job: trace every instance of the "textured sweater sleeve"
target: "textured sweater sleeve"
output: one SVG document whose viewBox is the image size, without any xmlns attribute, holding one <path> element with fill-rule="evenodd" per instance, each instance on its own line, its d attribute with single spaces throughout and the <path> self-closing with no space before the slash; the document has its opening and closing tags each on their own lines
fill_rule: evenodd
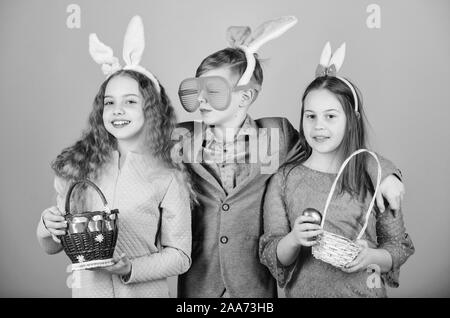
<svg viewBox="0 0 450 318">
<path fill-rule="evenodd" d="M 56 191 L 56 205 L 60 211 L 64 213 L 65 211 L 65 198 L 67 190 L 67 181 L 66 181 L 62 178 L 56 176 L 54 180 L 54 187 Z"/>
<path fill-rule="evenodd" d="M 189 192 L 183 178 L 178 174 L 174 173 L 160 206 L 161 210 L 161 220 L 159 232 L 161 247 L 160 251 L 146 256 L 135 258 L 131 260 L 132 266 L 131 274 L 128 280 L 123 282 L 127 284 L 136 283 L 160 279 L 178 275 L 184 273 L 189 269 L 191 262 L 191 216 Z"/>
<path fill-rule="evenodd" d="M 45 251 L 49 254 L 54 254 L 60 252 L 63 248 L 61 244 L 56 242 L 52 239 L 52 235 L 49 231 L 45 229 L 42 223 L 42 219 L 40 217 L 38 227 L 38 233 L 45 233 L 45 236 L 38 234 L 38 239 L 39 243 Z M 63 213 L 64 211 L 65 194 L 67 183 L 64 179 L 56 176 L 54 180 L 54 188 L 56 192 L 56 205 Z"/>
<path fill-rule="evenodd" d="M 289 221 L 282 193 L 283 191 L 283 176 L 281 172 L 279 172 L 272 177 L 268 186 L 264 202 L 264 216 L 263 220 L 264 226 L 264 234 L 261 236 L 259 246 L 259 254 L 261 263 L 267 267 L 277 281 L 280 287 L 284 287 L 290 279 L 294 270 L 296 262 L 289 266 L 285 266 L 279 262 L 277 255 L 277 245 L 282 238 L 290 232 L 290 228 Z"/>
<path fill-rule="evenodd" d="M 403 217 L 401 209 L 394 215 L 392 210 L 387 210 L 383 213 L 378 213 L 377 222 L 377 232 L 378 248 L 387 250 L 390 254 L 392 258 L 392 267 L 390 271 L 382 274 L 387 284 L 392 287 L 399 287 L 399 282 L 400 266 L 414 253 L 415 249 L 412 241 L 405 229 Z"/>
</svg>

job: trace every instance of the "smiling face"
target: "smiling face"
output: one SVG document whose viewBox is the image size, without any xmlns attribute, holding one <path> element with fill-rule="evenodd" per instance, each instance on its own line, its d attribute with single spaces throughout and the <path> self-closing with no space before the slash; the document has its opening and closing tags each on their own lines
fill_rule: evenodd
<svg viewBox="0 0 450 318">
<path fill-rule="evenodd" d="M 247 114 L 248 106 L 241 107 L 243 91 L 233 91 L 231 95 L 231 100 L 228 108 L 222 111 L 214 109 L 208 102 L 206 94 L 202 92 L 198 95 L 198 100 L 200 104 L 199 109 L 203 122 L 208 125 L 215 125 L 227 128 L 228 127 L 233 128 L 237 122 L 238 125 L 243 122 Z M 224 77 L 231 87 L 235 87 L 239 79 L 238 75 L 233 73 L 229 68 L 217 68 L 204 73 L 199 77 L 216 76 Z"/>
<path fill-rule="evenodd" d="M 317 89 L 310 92 L 306 97 L 304 103 L 304 110 L 302 126 L 307 143 L 310 145 L 313 151 L 322 154 L 329 154 L 336 153 L 339 149 L 345 134 L 347 121 L 345 113 L 341 104 L 334 94 L 325 89 Z"/>
<path fill-rule="evenodd" d="M 142 141 L 145 119 L 143 109 L 144 99 L 139 89 L 137 81 L 127 76 L 118 76 L 111 79 L 106 86 L 104 98 L 103 122 L 107 131 L 117 139 L 118 143 L 137 144 Z"/>
</svg>

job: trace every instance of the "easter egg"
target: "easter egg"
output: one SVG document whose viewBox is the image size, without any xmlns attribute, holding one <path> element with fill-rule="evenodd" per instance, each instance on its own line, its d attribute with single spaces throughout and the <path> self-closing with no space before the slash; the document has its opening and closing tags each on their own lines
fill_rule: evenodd
<svg viewBox="0 0 450 318">
<path fill-rule="evenodd" d="M 88 218 L 86 217 L 73 217 L 71 221 L 69 223 L 69 230 L 68 228 L 69 233 L 73 234 L 74 233 L 84 233 L 88 223 Z"/>
<path fill-rule="evenodd" d="M 321 224 L 322 216 L 320 212 L 313 208 L 308 208 L 304 210 L 302 214 L 304 216 L 308 216 L 314 218 L 314 221 L 310 223 L 313 223 L 319 225 Z"/>
</svg>

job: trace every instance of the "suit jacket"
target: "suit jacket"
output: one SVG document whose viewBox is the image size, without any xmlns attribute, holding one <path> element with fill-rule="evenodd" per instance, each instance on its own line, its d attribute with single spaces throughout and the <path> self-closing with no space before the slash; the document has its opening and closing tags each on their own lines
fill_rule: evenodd
<svg viewBox="0 0 450 318">
<path fill-rule="evenodd" d="M 260 263 L 258 252 L 259 239 L 263 232 L 263 217 L 262 210 L 266 186 L 271 175 L 288 159 L 298 158 L 302 153 L 298 139 L 298 133 L 286 118 L 263 118 L 255 121 L 256 127 L 266 129 L 258 129 L 255 136 L 258 143 L 258 154 L 250 164 L 250 175 L 227 195 L 220 184 L 201 164 L 201 150 L 204 127 L 201 122 L 186 122 L 179 124 L 180 136 L 183 140 L 183 148 L 181 154 L 190 172 L 198 196 L 199 204 L 192 210 L 192 264 L 188 272 L 178 278 L 178 297 L 220 297 L 226 288 L 231 297 L 277 297 L 276 283 L 268 269 Z"/>
</svg>

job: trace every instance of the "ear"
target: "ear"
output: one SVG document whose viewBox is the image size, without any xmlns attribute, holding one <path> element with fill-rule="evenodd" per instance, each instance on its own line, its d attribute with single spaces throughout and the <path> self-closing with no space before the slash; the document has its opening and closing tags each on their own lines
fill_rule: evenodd
<svg viewBox="0 0 450 318">
<path fill-rule="evenodd" d="M 241 93 L 241 100 L 240 107 L 250 106 L 256 98 L 257 97 L 257 93 L 255 89 L 250 89 L 252 88 L 245 90 L 244 89 Z"/>
<path fill-rule="evenodd" d="M 99 64 L 103 64 L 109 62 L 110 62 L 113 56 L 113 50 L 109 47 L 100 41 L 95 33 L 91 33 L 89 36 L 89 52 L 94 61 Z"/>
<path fill-rule="evenodd" d="M 297 18 L 293 16 L 284 16 L 264 22 L 262 25 L 258 26 L 252 34 L 252 38 L 248 45 L 250 51 L 255 52 L 263 45 L 268 42 L 280 36 L 297 23 Z"/>
<path fill-rule="evenodd" d="M 251 31 L 250 27 L 246 26 L 232 26 L 227 29 L 226 36 L 227 41 L 231 47 L 237 47 L 244 44 L 249 37 L 251 33 Z"/>
<path fill-rule="evenodd" d="M 134 66 L 139 65 L 145 47 L 144 30 L 142 19 L 138 16 L 134 16 L 131 20 L 128 26 L 125 36 L 124 40 L 123 53 L 123 58 L 127 66 L 133 65 Z"/>
<path fill-rule="evenodd" d="M 95 62 L 101 65 L 103 73 L 106 75 L 110 75 L 120 68 L 119 62 L 117 58 L 113 56 L 113 50 L 99 40 L 96 34 L 89 34 L 89 52 L 91 56 Z"/>
<path fill-rule="evenodd" d="M 330 66 L 335 64 L 336 72 L 338 72 L 342 65 L 344 61 L 345 57 L 345 52 L 346 46 L 344 42 L 335 52 L 331 58 L 329 65 Z"/>
<path fill-rule="evenodd" d="M 247 63 L 247 67 L 244 73 L 239 81 L 238 85 L 243 85 L 247 84 L 250 80 L 252 76 L 256 63 L 255 59 L 253 55 L 263 44 L 280 36 L 297 23 L 297 18 L 293 16 L 286 16 L 267 21 L 255 29 L 250 38 L 249 36 L 244 44 Z"/>
<path fill-rule="evenodd" d="M 331 57 L 331 49 L 330 42 L 327 42 L 324 47 L 322 51 L 319 64 L 325 67 L 325 68 L 329 66 L 329 64 Z"/>
</svg>

